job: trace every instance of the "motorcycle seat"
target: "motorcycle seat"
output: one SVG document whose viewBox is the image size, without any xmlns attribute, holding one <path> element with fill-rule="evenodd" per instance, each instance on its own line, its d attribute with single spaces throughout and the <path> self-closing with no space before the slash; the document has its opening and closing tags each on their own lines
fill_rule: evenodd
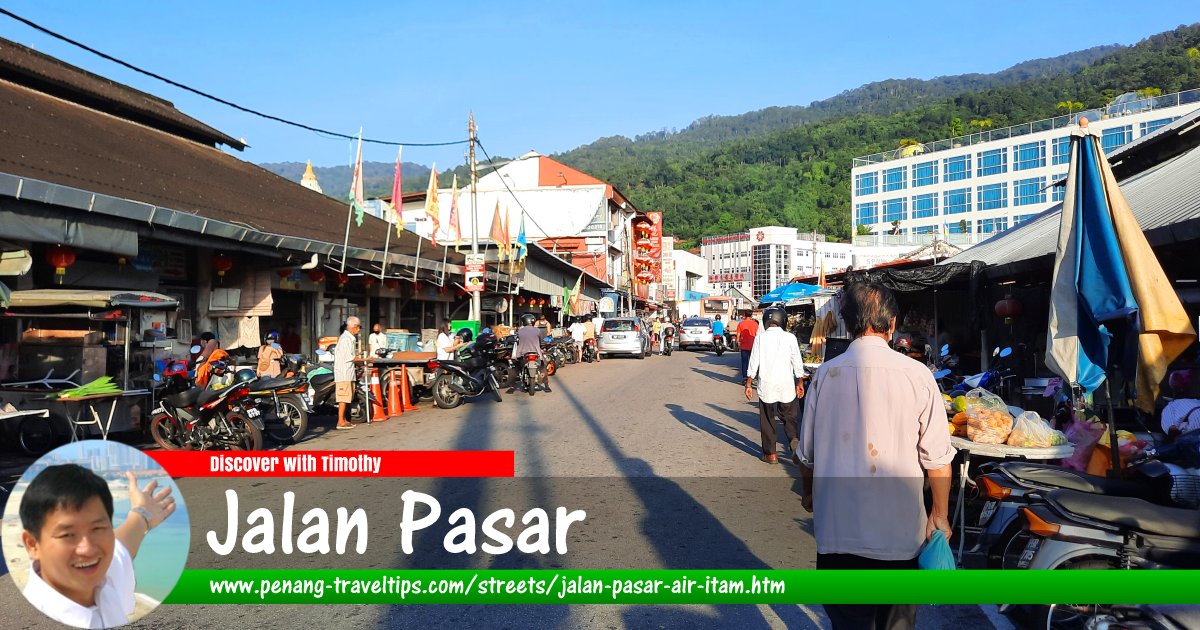
<svg viewBox="0 0 1200 630">
<path fill-rule="evenodd" d="M 205 405 L 216 399 L 226 390 L 208 389 L 202 391 L 197 398 L 195 402 L 198 405 Z"/>
<path fill-rule="evenodd" d="M 1046 501 L 1053 507 L 1061 511 L 1095 521 L 1114 524 L 1122 528 L 1150 534 L 1184 538 L 1200 538 L 1200 510 L 1159 506 L 1137 498 L 1105 496 L 1085 493 L 1069 490 L 1056 490 L 1046 494 Z"/>
<path fill-rule="evenodd" d="M 185 408 L 192 407 L 196 402 L 201 393 L 206 390 L 199 388 L 192 388 L 185 391 L 164 397 L 165 401 L 174 407 L 179 408 Z"/>
<path fill-rule="evenodd" d="M 1149 491 L 1146 485 L 1126 480 L 1110 479 L 1046 464 L 1033 464 L 1021 462 L 1003 462 L 995 466 L 1016 482 L 1049 488 L 1069 489 L 1092 494 L 1122 497 L 1140 497 Z"/>
<path fill-rule="evenodd" d="M 250 387 L 252 391 L 259 391 L 279 389 L 295 386 L 296 382 L 294 378 L 286 377 L 263 377 L 251 383 Z"/>
</svg>

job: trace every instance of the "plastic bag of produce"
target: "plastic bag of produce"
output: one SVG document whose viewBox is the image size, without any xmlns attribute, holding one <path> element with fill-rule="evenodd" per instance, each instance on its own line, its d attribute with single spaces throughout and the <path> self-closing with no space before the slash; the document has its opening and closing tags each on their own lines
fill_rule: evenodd
<svg viewBox="0 0 1200 630">
<path fill-rule="evenodd" d="M 1106 429 L 1106 425 L 1094 417 L 1082 421 L 1076 420 L 1067 425 L 1064 433 L 1068 441 L 1075 446 L 1073 455 L 1062 460 L 1061 465 L 1065 468 L 1081 471 L 1086 471 L 1095 447 Z"/>
<path fill-rule="evenodd" d="M 1068 441 L 1063 433 L 1055 430 L 1035 412 L 1025 411 L 1016 418 L 1011 432 L 1006 441 L 1007 445 L 1028 448 L 1044 448 L 1064 444 Z"/>
<path fill-rule="evenodd" d="M 1013 418 L 1008 411 L 1008 407 L 1001 398 L 981 388 L 978 388 L 966 393 L 967 437 L 972 441 L 985 444 L 1003 444 L 1011 432 L 1013 425 Z"/>
<path fill-rule="evenodd" d="M 944 533 L 940 530 L 935 530 L 930 538 L 923 546 L 918 559 L 918 567 L 923 570 L 953 570 L 957 569 L 955 558 Z"/>
</svg>

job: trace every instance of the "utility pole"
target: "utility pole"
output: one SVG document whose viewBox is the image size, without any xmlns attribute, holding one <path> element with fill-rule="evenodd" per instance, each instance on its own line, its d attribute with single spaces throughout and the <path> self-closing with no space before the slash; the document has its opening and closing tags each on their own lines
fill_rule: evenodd
<svg viewBox="0 0 1200 630">
<path fill-rule="evenodd" d="M 473 255 L 479 254 L 477 197 L 477 173 L 476 150 L 477 129 L 473 117 L 473 112 L 470 112 L 468 125 L 469 141 L 469 162 L 471 178 L 471 213 L 472 229 L 471 250 Z M 473 291 L 471 295 L 470 319 L 477 321 L 481 320 L 481 292 Z"/>
</svg>

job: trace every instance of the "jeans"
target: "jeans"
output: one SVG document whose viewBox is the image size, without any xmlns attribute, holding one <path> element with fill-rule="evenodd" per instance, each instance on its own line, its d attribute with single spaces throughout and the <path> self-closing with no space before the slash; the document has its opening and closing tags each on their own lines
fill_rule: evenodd
<svg viewBox="0 0 1200 630">
<path fill-rule="evenodd" d="M 740 350 L 741 358 L 740 370 L 741 380 L 743 383 L 747 377 L 748 368 L 751 354 L 751 350 Z"/>
<path fill-rule="evenodd" d="M 904 604 L 886 605 L 856 604 L 844 605 L 824 605 L 823 608 L 830 619 L 833 630 L 909 630 L 916 627 L 917 606 Z M 918 569 L 916 558 L 905 561 L 889 561 L 877 560 L 849 554 L 817 554 L 817 569 L 844 569 L 865 570 L 888 569 Z"/>
</svg>

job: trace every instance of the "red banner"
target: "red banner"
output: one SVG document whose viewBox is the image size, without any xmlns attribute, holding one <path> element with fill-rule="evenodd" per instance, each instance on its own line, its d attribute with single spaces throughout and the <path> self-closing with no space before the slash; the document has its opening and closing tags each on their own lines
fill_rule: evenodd
<svg viewBox="0 0 1200 630">
<path fill-rule="evenodd" d="M 150 455 L 173 477 L 514 477 L 514 451 L 279 451 L 216 452 L 210 451 L 148 451 Z"/>
</svg>

